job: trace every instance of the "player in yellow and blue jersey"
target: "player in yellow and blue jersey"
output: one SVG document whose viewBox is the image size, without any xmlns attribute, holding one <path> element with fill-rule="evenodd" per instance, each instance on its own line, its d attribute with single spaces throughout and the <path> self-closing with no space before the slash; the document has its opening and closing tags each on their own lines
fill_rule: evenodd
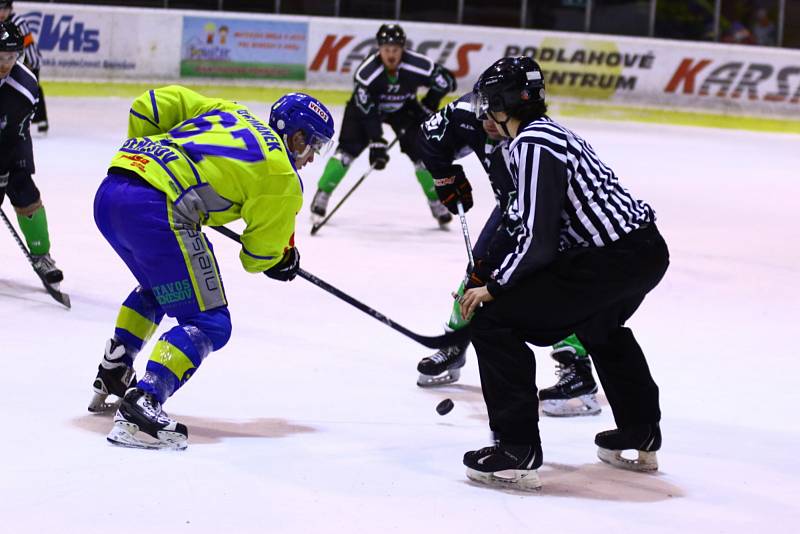
<svg viewBox="0 0 800 534">
<path fill-rule="evenodd" d="M 128 138 L 113 158 L 108 173 L 95 196 L 94 213 L 98 228 L 140 283 L 123 303 L 93 386 L 95 393 L 88 410 L 103 411 L 118 405 L 105 402 L 109 394 L 122 398 L 108 440 L 117 445 L 142 448 L 186 448 L 188 435 L 185 425 L 168 418 L 161 405 L 192 376 L 207 355 L 225 345 L 231 335 L 231 321 L 219 268 L 210 242 L 201 230 L 201 225 L 221 225 L 239 219 L 245 220 L 240 257 L 244 270 L 287 282 L 295 277 L 301 257 L 294 244 L 295 217 L 302 205 L 303 185 L 297 171 L 330 145 L 335 130 L 331 114 L 319 100 L 301 93 L 286 94 L 273 105 L 268 124 L 261 122 L 247 107 L 228 101 L 205 97 L 178 85 L 148 91 L 133 102 L 129 117 Z M 143 377 L 137 381 L 131 364 L 165 314 L 177 319 L 179 324 L 160 337 L 153 349 Z M 142 439 L 142 432 L 156 440 Z"/>
</svg>

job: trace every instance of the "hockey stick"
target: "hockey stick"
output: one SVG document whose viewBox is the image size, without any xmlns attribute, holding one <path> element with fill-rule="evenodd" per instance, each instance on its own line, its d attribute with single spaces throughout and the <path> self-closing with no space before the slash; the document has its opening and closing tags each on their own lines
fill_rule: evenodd
<svg viewBox="0 0 800 534">
<path fill-rule="evenodd" d="M 458 212 L 460 219 L 461 223 L 462 231 L 464 238 L 468 256 L 469 262 L 469 269 L 471 272 L 474 267 L 474 260 L 472 247 L 468 228 L 462 203 L 458 200 L 457 205 Z"/>
<path fill-rule="evenodd" d="M 438 336 L 425 336 L 415 333 L 393 321 L 381 313 L 361 302 L 335 287 L 303 269 L 298 269 L 297 275 L 330 293 L 407 337 L 429 348 L 445 348 L 460 343 L 469 337 L 469 328 L 465 328 Z M 235 241 L 240 241 L 240 236 L 224 226 L 211 226 L 211 228 Z"/>
<path fill-rule="evenodd" d="M 315 235 L 321 227 L 325 225 L 328 221 L 347 199 L 361 184 L 371 172 L 376 168 L 372 164 L 369 169 L 363 174 L 326 217 L 320 221 L 313 224 L 311 231 L 311 235 Z M 388 145 L 387 152 L 396 144 L 404 132 L 401 131 L 399 135 Z"/>
<path fill-rule="evenodd" d="M 25 245 L 22 241 L 19 235 L 2 209 L 0 209 L 0 214 L 5 224 L 10 231 L 14 239 L 27 258 L 32 267 L 34 267 L 34 271 L 40 279 L 49 295 L 54 299 L 67 308 L 71 308 L 70 296 L 61 292 L 48 284 L 44 278 L 35 268 L 34 261 Z"/>
</svg>

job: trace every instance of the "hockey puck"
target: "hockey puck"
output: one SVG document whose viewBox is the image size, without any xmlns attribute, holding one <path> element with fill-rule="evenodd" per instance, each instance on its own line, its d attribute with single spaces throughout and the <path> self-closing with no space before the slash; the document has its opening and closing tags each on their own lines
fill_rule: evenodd
<svg viewBox="0 0 800 534">
<path fill-rule="evenodd" d="M 453 409 L 454 405 L 453 401 L 448 398 L 441 402 L 436 406 L 436 410 L 439 415 L 443 416 L 450 412 Z"/>
</svg>

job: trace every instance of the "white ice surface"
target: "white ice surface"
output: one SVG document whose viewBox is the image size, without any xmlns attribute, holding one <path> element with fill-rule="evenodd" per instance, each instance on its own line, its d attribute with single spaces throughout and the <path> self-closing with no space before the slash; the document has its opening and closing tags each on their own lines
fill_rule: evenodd
<svg viewBox="0 0 800 534">
<path fill-rule="evenodd" d="M 672 255 L 672 267 L 630 322 L 645 351 L 661 391 L 664 443 L 656 476 L 625 472 L 601 464 L 595 457 L 594 433 L 614 426 L 608 405 L 598 417 L 541 420 L 545 459 L 542 495 L 531 496 L 493 490 L 467 483 L 461 461 L 462 452 L 488 444 L 487 421 L 472 349 L 459 384 L 439 390 L 416 388 L 416 361 L 430 352 L 301 279 L 285 285 L 241 270 L 235 244 L 211 231 L 235 322 L 233 337 L 166 406 L 170 413 L 190 427 L 190 447 L 181 453 L 118 449 L 105 442 L 111 420 L 86 413 L 92 379 L 121 302 L 136 283 L 93 225 L 92 199 L 108 163 L 124 136 L 129 101 L 50 98 L 51 135 L 35 139 L 36 179 L 47 207 L 55 258 L 65 273 L 64 290 L 72 295 L 73 309 L 66 312 L 46 295 L 6 230 L 0 230 L 0 385 L 3 434 L 0 444 L 0 532 L 540 532 L 545 533 L 792 532 L 800 519 L 800 427 L 797 414 L 800 229 L 798 137 L 582 120 L 564 121 L 589 141 L 633 193 L 653 204 Z M 387 171 L 373 173 L 318 236 L 310 238 L 307 205 L 299 217 L 297 239 L 304 267 L 419 333 L 439 334 L 467 258 L 456 220 L 448 232 L 437 230 L 408 161 L 394 151 Z M 478 203 L 467 215 L 475 238 L 492 206 L 491 192 L 474 156 L 464 159 Z M 547 349 L 538 349 L 538 384 L 548 387 L 554 379 Z M 303 172 L 308 204 L 325 161 L 318 161 Z M 337 192 L 340 196 L 367 166 L 359 159 Z M 446 396 L 455 400 L 455 410 L 441 418 L 433 409 Z M 135 364 L 141 373 L 148 351 Z M 265 116 L 266 105 L 252 107 Z"/>
</svg>

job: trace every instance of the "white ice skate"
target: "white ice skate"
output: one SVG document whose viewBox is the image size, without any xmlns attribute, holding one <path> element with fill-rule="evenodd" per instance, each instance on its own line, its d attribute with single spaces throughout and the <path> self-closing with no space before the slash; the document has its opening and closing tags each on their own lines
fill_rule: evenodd
<svg viewBox="0 0 800 534">
<path fill-rule="evenodd" d="M 550 356 L 557 362 L 556 369 L 556 374 L 559 378 L 556 384 L 539 392 L 540 405 L 544 414 L 553 417 L 568 417 L 600 414 L 601 408 L 596 397 L 598 387 L 592 375 L 591 363 L 588 357 L 577 355 L 574 348 L 566 346 L 552 351 Z"/>
<path fill-rule="evenodd" d="M 456 382 L 460 377 L 461 368 L 465 365 L 466 350 L 469 344 L 468 339 L 466 342 L 441 349 L 432 355 L 424 358 L 419 362 L 418 367 L 419 374 L 417 384 L 420 387 L 433 387 L 450 384 Z"/>
<path fill-rule="evenodd" d="M 428 201 L 432 216 L 437 220 L 441 229 L 447 229 L 448 225 L 452 220 L 452 215 L 444 205 L 438 200 L 430 200 Z"/>
<path fill-rule="evenodd" d="M 188 430 L 185 425 L 172 419 L 162 410 L 161 405 L 153 396 L 137 388 L 130 388 L 126 394 L 115 416 L 114 425 L 107 437 L 108 441 L 115 445 L 131 448 L 148 449 L 162 449 L 183 450 L 188 446 Z"/>
<path fill-rule="evenodd" d="M 320 223 L 325 217 L 331 194 L 318 189 L 314 196 L 310 207 L 311 217 L 311 221 L 314 225 Z"/>
<path fill-rule="evenodd" d="M 128 388 L 136 382 L 136 375 L 133 369 L 126 364 L 123 359 L 126 354 L 126 349 L 124 345 L 112 337 L 107 341 L 103 359 L 98 367 L 98 372 L 92 386 L 93 394 L 88 406 L 88 411 L 94 413 L 105 413 L 118 409 Z M 113 396 L 113 400 L 109 403 L 108 396 Z"/>
</svg>

